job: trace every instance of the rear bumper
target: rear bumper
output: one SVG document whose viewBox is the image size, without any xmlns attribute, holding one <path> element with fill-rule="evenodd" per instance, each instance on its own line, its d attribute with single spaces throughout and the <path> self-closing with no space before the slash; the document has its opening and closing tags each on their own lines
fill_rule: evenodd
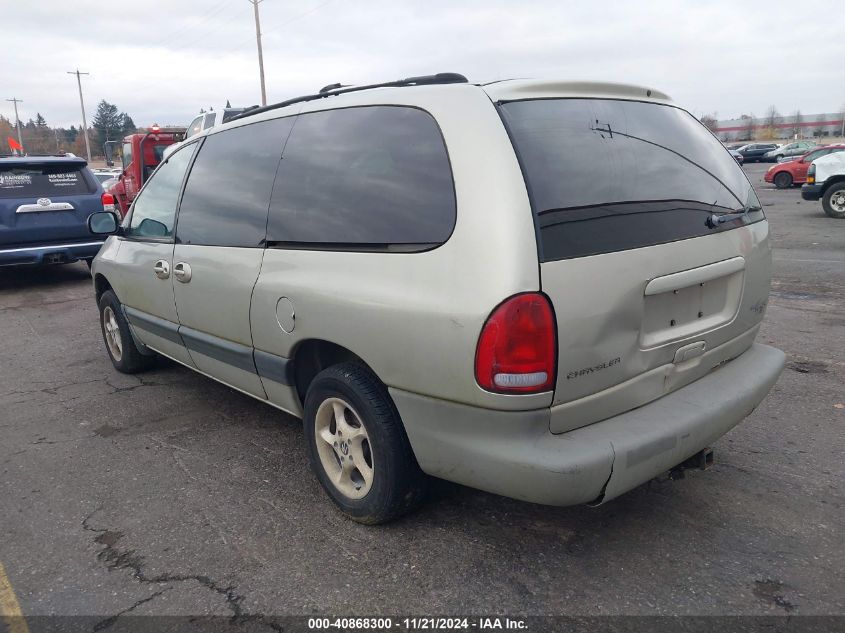
<svg viewBox="0 0 845 633">
<path fill-rule="evenodd" d="M 808 200 L 815 201 L 819 200 L 822 196 L 822 185 L 817 183 L 812 184 L 803 184 L 801 188 L 801 195 L 803 199 Z"/>
<path fill-rule="evenodd" d="M 752 412 L 776 382 L 786 361 L 782 351 L 755 343 L 746 352 L 693 383 L 638 409 L 557 436 L 549 431 L 550 409 L 516 412 L 486 410 L 430 398 L 391 388 L 390 392 L 404 422 L 413 450 L 422 469 L 428 474 L 517 499 L 551 505 L 569 505 L 610 500 L 672 468 L 715 441 Z"/>
<path fill-rule="evenodd" d="M 0 266 L 7 265 L 35 265 L 49 263 L 65 263 L 74 262 L 80 259 L 90 259 L 96 255 L 104 242 L 101 239 L 83 242 L 33 246 L 15 246 L 0 248 Z"/>
</svg>

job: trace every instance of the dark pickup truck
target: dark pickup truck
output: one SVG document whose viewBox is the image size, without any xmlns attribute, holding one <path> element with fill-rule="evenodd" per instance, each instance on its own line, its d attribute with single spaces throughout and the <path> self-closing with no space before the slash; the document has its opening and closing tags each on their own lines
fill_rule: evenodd
<svg viewBox="0 0 845 633">
<path fill-rule="evenodd" d="M 103 237 L 92 235 L 87 224 L 88 217 L 95 212 L 113 209 L 113 197 L 107 194 L 89 169 L 85 160 L 75 157 L 53 156 L 24 156 L 20 157 L 0 157 L 0 265 L 69 263 L 85 259 L 89 264 L 102 245 Z"/>
</svg>

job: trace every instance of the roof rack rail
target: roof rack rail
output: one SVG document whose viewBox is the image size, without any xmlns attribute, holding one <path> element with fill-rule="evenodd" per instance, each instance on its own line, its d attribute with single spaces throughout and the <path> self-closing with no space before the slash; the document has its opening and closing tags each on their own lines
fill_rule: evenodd
<svg viewBox="0 0 845 633">
<path fill-rule="evenodd" d="M 339 83 L 331 84 L 321 88 L 318 93 L 297 97 L 265 106 L 250 109 L 230 119 L 232 121 L 248 117 L 268 111 L 281 108 L 298 103 L 310 101 L 337 95 L 383 87 L 399 87 L 440 84 L 467 83 L 467 78 L 463 75 L 456 73 L 436 73 L 438 74 L 413 77 L 388 82 L 358 86 L 345 86 Z"/>
</svg>

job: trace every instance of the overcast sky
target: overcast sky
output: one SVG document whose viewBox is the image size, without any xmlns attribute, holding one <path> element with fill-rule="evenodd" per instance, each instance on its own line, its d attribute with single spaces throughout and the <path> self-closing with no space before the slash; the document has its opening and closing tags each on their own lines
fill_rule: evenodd
<svg viewBox="0 0 845 633">
<path fill-rule="evenodd" d="M 329 83 L 365 83 L 444 71 L 462 72 L 472 81 L 528 77 L 622 81 L 659 88 L 695 114 L 716 112 L 723 119 L 750 112 L 762 117 L 771 103 L 783 114 L 835 112 L 845 103 L 845 40 L 826 16 L 842 15 L 841 0 L 816 0 L 802 5 L 794 0 L 571 2 L 548 0 L 409 1 L 389 0 L 263 0 L 260 4 L 268 102 L 312 92 Z M 89 121 L 99 100 L 104 98 L 132 116 L 137 125 L 186 124 L 201 108 L 257 104 L 260 98 L 252 5 L 246 0 L 141 0 L 129 3 L 85 0 L 0 1 L 0 86 L 2 99 L 21 98 L 20 115 L 24 121 L 40 112 L 51 126 L 80 124 L 76 78 L 65 73 L 78 68 L 91 74 L 82 80 Z M 12 119 L 12 104 L 0 99 L 0 112 Z"/>
</svg>

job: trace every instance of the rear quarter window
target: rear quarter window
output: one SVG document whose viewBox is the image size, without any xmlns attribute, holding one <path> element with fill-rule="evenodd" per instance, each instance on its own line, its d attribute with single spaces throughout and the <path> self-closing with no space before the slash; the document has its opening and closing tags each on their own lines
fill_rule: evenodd
<svg viewBox="0 0 845 633">
<path fill-rule="evenodd" d="M 85 167 L 78 165 L 48 165 L 25 164 L 0 165 L 0 197 L 8 198 L 13 197 L 58 197 L 93 193 L 96 189 L 95 185 L 85 176 Z"/>
<path fill-rule="evenodd" d="M 399 106 L 368 106 L 316 112 L 299 115 L 285 149 L 273 192 L 268 225 L 268 242 L 271 246 L 347 250 L 388 250 L 411 251 L 425 250 L 445 242 L 451 234 L 456 220 L 454 185 L 447 151 L 437 123 L 431 115 L 419 109 Z"/>
</svg>

